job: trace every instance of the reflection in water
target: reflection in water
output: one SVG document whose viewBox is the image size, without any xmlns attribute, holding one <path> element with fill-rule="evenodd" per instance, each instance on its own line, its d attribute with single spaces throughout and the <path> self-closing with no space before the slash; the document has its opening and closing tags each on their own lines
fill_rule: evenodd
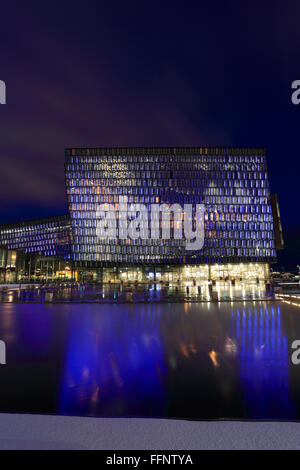
<svg viewBox="0 0 300 470">
<path fill-rule="evenodd" d="M 236 336 L 240 345 L 238 356 L 239 360 L 240 375 L 248 418 L 293 418 L 295 411 L 293 403 L 290 399 L 289 386 L 289 355 L 286 336 L 281 329 L 281 314 L 279 305 L 266 305 L 265 308 L 244 308 L 236 311 Z"/>
<path fill-rule="evenodd" d="M 59 411 L 63 413 L 90 414 L 90 415 L 101 414 L 115 416 L 135 414 L 143 416 L 158 416 L 163 414 L 163 403 L 165 395 L 162 379 L 166 372 L 166 368 L 163 361 L 163 344 L 159 330 L 160 324 L 161 308 L 152 309 L 150 305 L 143 305 L 135 308 L 134 314 L 125 308 L 112 307 L 108 315 L 102 316 L 100 312 L 92 316 L 82 316 L 82 312 L 78 315 L 72 316 L 67 326 L 67 344 L 66 361 L 61 384 Z"/>
<path fill-rule="evenodd" d="M 217 355 L 216 351 L 213 350 L 209 352 L 209 356 L 211 359 L 215 367 L 218 367 L 219 365 L 218 361 L 217 360 Z"/>
<path fill-rule="evenodd" d="M 212 419 L 217 418 L 298 419 L 300 407 L 300 372 L 291 364 L 289 346 L 300 334 L 300 321 L 296 307 L 282 303 L 256 302 L 133 304 L 119 305 L 79 304 L 2 304 L 0 315 L 0 338 L 7 342 L 7 365 L 0 368 L 0 410 L 99 416 L 152 416 Z"/>
</svg>

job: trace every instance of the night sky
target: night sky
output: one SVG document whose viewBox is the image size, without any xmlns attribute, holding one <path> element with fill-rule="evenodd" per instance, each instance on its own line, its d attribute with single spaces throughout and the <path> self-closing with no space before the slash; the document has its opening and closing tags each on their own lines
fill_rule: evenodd
<svg viewBox="0 0 300 470">
<path fill-rule="evenodd" d="M 265 146 L 267 150 L 271 191 L 278 194 L 286 248 L 280 255 L 280 265 L 290 270 L 300 263 L 300 243 L 299 186 L 300 106 L 293 105 L 291 99 L 291 82 L 300 78 L 300 2 L 268 0 L 234 1 L 106 1 L 0 2 L 0 79 L 7 83 L 7 104 L 0 107 L 0 223 L 4 223 L 61 214 L 67 212 L 64 181 L 64 147 L 139 146 Z"/>
</svg>

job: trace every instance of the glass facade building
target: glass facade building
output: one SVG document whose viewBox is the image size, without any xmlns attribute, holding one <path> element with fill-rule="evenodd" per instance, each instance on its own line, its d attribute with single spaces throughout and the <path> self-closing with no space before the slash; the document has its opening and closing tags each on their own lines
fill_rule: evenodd
<svg viewBox="0 0 300 470">
<path fill-rule="evenodd" d="M 152 266 L 162 273 L 177 273 L 181 279 L 187 270 L 204 279 L 228 277 L 241 277 L 252 272 L 254 277 L 264 278 L 268 276 L 268 265 L 276 261 L 276 249 L 281 249 L 282 241 L 278 240 L 276 226 L 280 223 L 278 205 L 275 213 L 269 186 L 265 149 L 257 148 L 173 147 L 134 148 L 74 148 L 65 150 L 65 178 L 69 215 L 64 217 L 0 227 L 0 245 L 10 250 L 23 250 L 27 253 L 39 252 L 44 256 L 60 257 L 71 262 L 75 273 L 89 271 L 98 279 L 111 279 L 120 268 L 130 278 L 129 273 L 134 272 L 133 279 L 138 279 L 153 271 Z M 122 226 L 117 222 L 117 236 L 113 239 L 98 239 L 97 234 L 98 209 L 101 204 L 108 204 L 120 215 L 124 198 L 129 204 L 142 204 L 149 208 L 153 204 L 204 205 L 204 247 L 199 251 L 187 250 L 183 239 L 176 239 L 172 236 L 176 221 L 171 218 L 171 239 L 151 238 L 150 232 L 134 239 L 122 236 Z M 137 275 L 141 270 L 144 274 Z"/>
<path fill-rule="evenodd" d="M 44 256 L 57 256 L 68 257 L 70 253 L 71 235 L 71 228 L 70 221 L 68 216 L 59 216 L 57 217 L 47 218 L 43 219 L 4 225 L 0 226 L 0 246 L 4 246 L 9 250 L 21 250 L 27 253 L 38 253 Z"/>
<path fill-rule="evenodd" d="M 52 278 L 56 277 L 56 273 L 64 271 L 64 267 L 69 263 L 70 257 L 70 249 L 72 238 L 72 234 L 70 220 L 68 216 L 60 216 L 17 223 L 8 224 L 0 226 L 0 281 L 34 280 Z"/>
</svg>

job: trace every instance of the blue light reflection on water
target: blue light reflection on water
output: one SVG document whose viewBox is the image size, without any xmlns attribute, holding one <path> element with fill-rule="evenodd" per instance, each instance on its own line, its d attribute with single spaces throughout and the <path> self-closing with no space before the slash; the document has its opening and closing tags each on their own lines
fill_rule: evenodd
<svg viewBox="0 0 300 470">
<path fill-rule="evenodd" d="M 239 311 L 236 312 L 236 336 L 238 343 L 239 374 L 248 418 L 282 419 L 295 418 L 296 413 L 294 404 L 290 397 L 289 384 L 289 364 L 290 360 L 287 343 L 287 339 L 281 328 L 280 315 L 281 317 L 280 307 L 275 305 L 260 306 L 259 313 L 257 307 L 247 309 L 243 308 L 243 320 L 241 325 L 239 318 Z"/>
<path fill-rule="evenodd" d="M 60 388 L 59 412 L 70 414 L 100 414 L 116 416 L 135 414 L 143 416 L 161 416 L 164 404 L 165 392 L 162 381 L 166 371 L 163 356 L 163 342 L 160 336 L 160 324 L 161 308 L 152 309 L 150 305 L 140 305 L 133 308 L 113 306 L 109 311 L 101 312 L 101 305 L 98 312 L 92 316 L 84 317 L 84 307 L 71 318 L 67 325 L 67 345 L 65 366 Z"/>
<path fill-rule="evenodd" d="M 286 335 L 281 330 L 280 307 L 249 304 L 231 311 L 230 327 L 226 322 L 227 315 L 217 317 L 214 311 L 211 316 L 198 317 L 204 313 L 194 305 L 182 306 L 182 315 L 175 309 L 160 305 L 144 305 L 119 308 L 115 306 L 100 319 L 97 315 L 87 320 L 82 318 L 82 313 L 73 315 L 67 331 L 68 342 L 64 376 L 61 382 L 59 412 L 70 413 L 74 410 L 80 414 L 160 416 L 166 415 L 164 403 L 173 398 L 175 391 L 168 389 L 167 376 L 175 377 L 175 384 L 180 382 L 180 377 L 170 367 L 171 362 L 186 361 L 187 367 L 191 368 L 191 359 L 197 368 L 197 361 L 200 368 L 194 370 L 195 379 L 205 373 L 208 351 L 215 350 L 220 364 L 212 383 L 207 380 L 207 388 L 218 386 L 222 388 L 222 373 L 226 375 L 226 367 L 236 369 L 236 374 L 240 383 L 239 392 L 244 410 L 240 418 L 295 418 L 295 411 L 289 390 L 289 360 Z M 222 361 L 224 354 L 223 346 L 228 338 L 236 345 L 236 353 Z M 213 330 L 220 322 L 222 327 L 218 332 L 219 338 L 212 338 Z M 190 376 L 184 378 L 190 387 L 192 383 Z M 192 393 L 187 388 L 183 401 Z M 193 344 L 194 351 L 187 351 L 188 344 Z M 176 403 L 170 412 L 176 417 Z M 163 327 L 161 327 L 161 315 L 163 315 Z M 221 392 L 217 400 L 223 400 Z M 231 376 L 229 387 L 233 386 Z M 196 406 L 201 411 L 201 403 Z M 195 383 L 195 388 L 200 385 Z"/>
<path fill-rule="evenodd" d="M 291 364 L 289 346 L 300 333 L 299 308 L 273 302 L 227 302 L 206 304 L 131 304 L 124 305 L 70 304 L 45 305 L 41 304 L 2 304 L 0 314 L 0 338 L 7 342 L 8 354 L 8 365 L 0 369 L 0 411 L 48 412 L 66 414 L 101 416 L 146 416 L 210 418 L 299 419 L 300 399 L 300 379 L 297 367 Z"/>
</svg>

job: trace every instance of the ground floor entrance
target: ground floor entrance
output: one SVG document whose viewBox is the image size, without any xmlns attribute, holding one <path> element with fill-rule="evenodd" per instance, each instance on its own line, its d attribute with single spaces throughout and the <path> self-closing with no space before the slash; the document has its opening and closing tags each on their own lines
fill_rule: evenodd
<svg viewBox="0 0 300 470">
<path fill-rule="evenodd" d="M 119 268 L 115 267 L 109 268 L 100 268 L 86 271 L 78 269 L 78 280 L 88 279 L 96 281 L 100 280 L 105 283 L 112 282 L 136 282 L 140 283 L 147 282 L 163 282 L 176 283 L 187 282 L 198 283 L 204 281 L 232 281 L 236 282 L 249 281 L 264 281 L 269 279 L 270 272 L 268 263 L 242 263 L 241 264 L 205 265 L 165 266 L 125 267 Z"/>
<path fill-rule="evenodd" d="M 189 283 L 195 285 L 205 281 L 214 281 L 218 282 L 229 281 L 235 282 L 252 281 L 256 282 L 269 280 L 270 275 L 268 263 L 248 263 L 185 265 L 160 265 L 148 266 L 138 265 L 134 266 L 92 267 L 82 267 L 74 265 L 71 260 L 66 260 L 62 258 L 51 256 L 43 256 L 39 254 L 33 254 L 10 250 L 0 249 L 0 283 L 29 282 L 66 281 L 70 280 L 82 283 L 96 282 L 105 283 L 140 283 L 159 282 L 172 284 Z"/>
</svg>

